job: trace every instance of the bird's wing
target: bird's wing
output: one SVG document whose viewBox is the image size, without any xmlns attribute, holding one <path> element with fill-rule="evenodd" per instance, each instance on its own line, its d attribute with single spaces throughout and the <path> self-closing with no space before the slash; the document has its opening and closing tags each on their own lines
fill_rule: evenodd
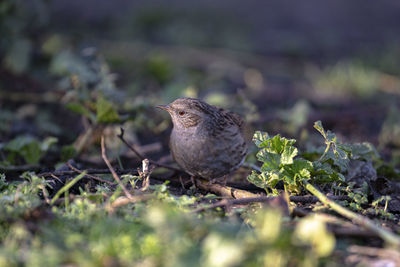
<svg viewBox="0 0 400 267">
<path fill-rule="evenodd" d="M 242 129 L 244 125 L 244 122 L 242 118 L 237 114 L 233 112 L 224 110 L 221 110 L 225 117 L 226 117 L 230 120 L 234 122 L 240 129 Z"/>
</svg>

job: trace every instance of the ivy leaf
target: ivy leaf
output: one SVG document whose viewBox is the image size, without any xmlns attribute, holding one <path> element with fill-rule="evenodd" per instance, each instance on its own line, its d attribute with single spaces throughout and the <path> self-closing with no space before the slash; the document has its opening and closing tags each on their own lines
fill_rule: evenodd
<svg viewBox="0 0 400 267">
<path fill-rule="evenodd" d="M 79 103 L 73 102 L 66 104 L 66 108 L 76 113 L 83 115 L 87 117 L 90 117 L 90 112 L 86 107 Z"/>
<path fill-rule="evenodd" d="M 104 97 L 99 96 L 97 100 L 96 106 L 96 110 L 97 122 L 102 122 L 106 123 L 119 122 L 120 120 L 119 116 L 117 112 L 114 108 L 111 102 L 107 101 Z"/>
</svg>

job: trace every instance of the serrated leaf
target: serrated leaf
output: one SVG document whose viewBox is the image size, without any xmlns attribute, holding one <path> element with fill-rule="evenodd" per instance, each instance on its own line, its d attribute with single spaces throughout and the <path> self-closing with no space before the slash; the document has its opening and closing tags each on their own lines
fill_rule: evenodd
<svg viewBox="0 0 400 267">
<path fill-rule="evenodd" d="M 263 162 L 263 164 L 261 168 L 263 172 L 264 171 L 279 170 L 280 166 L 280 164 L 281 156 L 277 154 L 268 152 L 267 151 L 266 149 L 263 149 L 257 153 L 257 157 L 259 161 Z"/>
<path fill-rule="evenodd" d="M 285 178 L 288 183 L 298 184 L 298 187 L 302 186 L 301 185 L 297 183 L 304 179 L 308 180 L 309 179 L 311 178 L 311 172 L 313 171 L 313 167 L 312 162 L 302 159 L 296 159 L 292 164 L 284 166 L 282 170 L 282 174 Z M 300 188 L 296 188 L 296 191 L 299 191 Z"/>
<path fill-rule="evenodd" d="M 372 144 L 367 142 L 362 142 L 364 143 L 359 143 L 351 144 L 349 145 L 351 149 L 351 158 L 355 160 L 362 160 L 371 161 L 375 159 L 379 158 L 379 154 L 376 149 Z"/>
<path fill-rule="evenodd" d="M 314 162 L 313 163 L 313 170 L 312 175 L 317 182 L 327 182 L 340 181 L 344 181 L 345 177 L 340 173 L 334 170 L 331 165 L 327 163 L 323 163 L 316 161 Z"/>
<path fill-rule="evenodd" d="M 321 133 L 322 136 L 323 134 L 323 136 L 326 140 L 326 134 L 321 121 L 317 121 L 315 122 L 313 127 Z"/>
<path fill-rule="evenodd" d="M 260 145 L 265 141 L 269 139 L 269 137 L 268 133 L 259 131 L 256 131 L 253 136 L 252 142 L 253 141 L 256 145 L 257 147 L 261 147 Z"/>
<path fill-rule="evenodd" d="M 336 142 L 336 135 L 332 132 L 328 130 L 329 131 L 325 131 L 325 130 L 321 122 L 322 121 L 316 121 L 313 126 L 316 130 L 320 132 L 323 137 L 324 137 L 325 141 L 327 144 L 331 142 Z"/>
<path fill-rule="evenodd" d="M 279 134 L 268 140 L 266 140 L 270 142 L 268 143 L 267 144 L 266 149 L 270 152 L 276 153 L 280 154 L 284 152 L 286 148 L 288 148 L 292 146 L 297 141 L 294 139 L 287 139 L 283 137 L 282 138 Z"/>
<path fill-rule="evenodd" d="M 298 152 L 297 148 L 291 146 L 289 147 L 285 147 L 283 152 L 281 156 L 281 164 L 285 165 L 294 163 L 293 162 L 293 158 L 298 154 Z"/>
</svg>

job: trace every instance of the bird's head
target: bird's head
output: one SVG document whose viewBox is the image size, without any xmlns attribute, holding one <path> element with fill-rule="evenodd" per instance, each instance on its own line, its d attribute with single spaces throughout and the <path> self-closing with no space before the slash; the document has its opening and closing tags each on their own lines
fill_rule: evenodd
<svg viewBox="0 0 400 267">
<path fill-rule="evenodd" d="M 186 129 L 197 126 L 212 120 L 212 113 L 215 112 L 216 108 L 198 99 L 190 98 L 180 98 L 167 105 L 159 105 L 156 107 L 165 110 L 170 114 L 174 127 L 184 129 Z"/>
</svg>

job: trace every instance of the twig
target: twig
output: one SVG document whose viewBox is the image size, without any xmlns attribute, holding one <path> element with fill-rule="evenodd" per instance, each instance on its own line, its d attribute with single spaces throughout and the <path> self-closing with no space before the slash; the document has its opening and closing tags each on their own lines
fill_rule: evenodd
<svg viewBox="0 0 400 267">
<path fill-rule="evenodd" d="M 50 204 L 50 201 L 47 190 L 44 185 L 40 185 L 40 187 L 38 187 L 42 190 L 43 196 L 44 198 L 46 203 L 49 204 Z"/>
<path fill-rule="evenodd" d="M 55 175 L 71 175 L 80 173 L 74 170 L 69 170 L 67 171 L 60 171 L 48 172 L 40 173 L 36 176 L 41 177 L 47 177 Z M 108 169 L 87 169 L 84 171 L 88 174 L 106 174 L 110 173 L 110 170 Z M 118 174 L 132 173 L 137 174 L 137 169 L 125 169 L 123 170 L 119 169 L 115 169 L 115 172 Z"/>
<path fill-rule="evenodd" d="M 374 232 L 367 230 L 362 229 L 354 227 L 348 228 L 350 227 L 342 227 L 338 228 L 334 227 L 336 228 L 329 228 L 329 229 L 335 236 L 354 237 L 373 238 L 379 237 L 376 232 Z"/>
<path fill-rule="evenodd" d="M 260 197 L 260 195 L 256 194 L 243 190 L 233 188 L 228 186 L 224 186 L 219 184 L 211 184 L 207 181 L 203 179 L 196 178 L 196 185 L 201 189 L 206 191 L 210 191 L 225 197 L 233 198 L 237 199 L 244 198 L 251 198 Z"/>
<path fill-rule="evenodd" d="M 101 183 L 106 183 L 110 185 L 114 185 L 114 183 L 107 180 L 102 179 L 99 177 L 93 175 L 87 174 L 86 175 L 86 176 L 98 181 L 103 182 Z M 84 172 L 76 168 L 71 164 L 69 162 L 65 163 L 67 164 L 69 168 L 78 173 L 81 173 Z"/>
<path fill-rule="evenodd" d="M 145 191 L 149 188 L 150 184 L 150 175 L 152 170 L 149 170 L 149 161 L 148 159 L 144 159 L 142 162 L 142 170 L 138 170 L 139 174 L 143 180 L 142 185 L 141 191 Z"/>
<path fill-rule="evenodd" d="M 385 248 L 386 249 L 378 248 L 361 246 L 355 245 L 351 245 L 353 246 L 349 246 L 348 250 L 350 253 L 354 253 L 374 257 L 388 258 L 392 259 L 398 264 L 400 264 L 400 252 L 393 249 L 389 249 Z"/>
<path fill-rule="evenodd" d="M 369 219 L 363 216 L 357 214 L 341 206 L 335 202 L 331 200 L 316 188 L 312 185 L 306 181 L 304 181 L 305 188 L 311 193 L 317 197 L 318 197 L 321 202 L 328 206 L 335 211 L 343 216 L 364 227 L 378 234 L 379 237 L 389 244 L 393 245 L 400 248 L 400 237 L 389 231 L 377 225 Z"/>
<path fill-rule="evenodd" d="M 252 197 L 250 198 L 233 199 L 227 200 L 229 199 L 224 199 L 220 201 L 210 205 L 204 207 L 200 207 L 191 211 L 192 212 L 194 213 L 202 211 L 208 209 L 213 209 L 218 207 L 227 206 L 237 205 L 253 203 L 260 202 L 269 202 L 275 199 L 277 197 Z"/>
<path fill-rule="evenodd" d="M 146 158 L 131 145 L 124 139 L 124 130 L 122 127 L 120 128 L 121 132 L 118 136 L 119 139 L 130 149 L 134 152 L 139 159 L 143 161 Z M 149 159 L 148 159 L 150 163 L 154 165 L 172 170 L 179 172 L 182 172 L 182 170 L 165 164 L 160 163 L 156 161 Z"/>
<path fill-rule="evenodd" d="M 53 174 L 49 175 L 54 178 L 56 180 L 61 183 L 63 183 L 63 181 L 57 176 Z M 53 181 L 54 183 L 54 180 Z"/>
<path fill-rule="evenodd" d="M 102 136 L 101 139 L 101 151 L 102 157 L 107 166 L 112 174 L 114 179 L 115 179 L 120 186 L 124 192 L 127 198 L 131 199 L 132 197 L 132 196 L 128 190 L 126 188 L 121 181 L 119 177 L 113 168 L 108 159 L 106 155 L 105 145 L 104 140 L 104 136 Z"/>
<path fill-rule="evenodd" d="M 8 166 L 0 165 L 0 172 L 16 172 L 31 171 L 35 171 L 40 170 L 41 166 L 36 164 L 26 164 L 28 165 L 14 166 Z"/>
<path fill-rule="evenodd" d="M 126 205 L 130 203 L 136 203 L 140 201 L 146 201 L 152 198 L 153 197 L 152 194 L 145 194 L 141 195 L 135 195 L 130 198 L 124 197 L 126 196 L 121 196 L 116 199 L 110 204 L 106 206 L 106 209 L 110 212 L 112 213 L 113 212 L 115 208 Z"/>
<path fill-rule="evenodd" d="M 298 203 L 315 203 L 320 201 L 318 197 L 308 195 L 310 196 L 291 196 L 289 197 L 290 201 Z M 329 196 L 329 199 L 334 200 L 340 200 L 338 201 L 345 200 L 351 200 L 350 197 L 346 196 Z"/>
</svg>

